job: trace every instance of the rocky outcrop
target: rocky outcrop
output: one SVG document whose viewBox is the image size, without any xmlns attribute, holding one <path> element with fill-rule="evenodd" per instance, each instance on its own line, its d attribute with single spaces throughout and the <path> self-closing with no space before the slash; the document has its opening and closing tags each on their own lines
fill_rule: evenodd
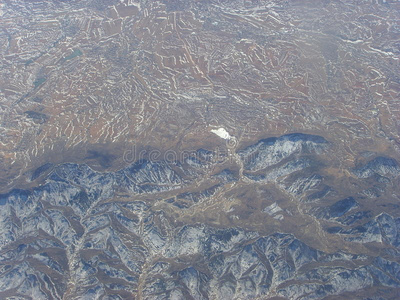
<svg viewBox="0 0 400 300">
<path fill-rule="evenodd" d="M 240 151 L 239 153 L 244 162 L 245 169 L 251 171 L 258 171 L 266 168 L 270 166 L 275 165 L 294 154 L 298 154 L 319 153 L 328 146 L 328 142 L 323 137 L 298 133 L 293 133 L 276 138 L 276 137 L 265 139 Z M 299 162 L 292 166 L 288 166 L 285 168 L 292 168 L 299 164 Z"/>
<path fill-rule="evenodd" d="M 98 299 L 102 297 L 113 299 L 124 299 L 138 295 L 143 299 L 255 299 L 281 296 L 291 299 L 322 299 L 329 296 L 346 294 L 351 295 L 376 286 L 392 294 L 400 289 L 398 256 L 395 249 L 400 247 L 400 220 L 388 213 L 375 215 L 364 207 L 363 198 L 347 197 L 340 200 L 330 199 L 333 189 L 328 186 L 321 166 L 317 164 L 319 151 L 326 149 L 328 143 L 320 137 L 295 134 L 257 143 L 240 153 L 242 160 L 247 157 L 242 153 L 256 153 L 254 163 L 243 162 L 249 170 L 219 169 L 210 175 L 208 165 L 219 164 L 207 159 L 215 154 L 211 151 L 200 150 L 202 157 L 192 158 L 184 163 L 142 160 L 116 172 L 97 172 L 86 165 L 69 163 L 38 168 L 33 179 L 41 178 L 41 184 L 30 190 L 15 190 L 0 196 L 0 295 L 13 294 L 41 299 Z M 341 251 L 330 253 L 318 249 L 288 233 L 263 234 L 259 231 L 238 226 L 214 226 L 205 223 L 185 224 L 178 223 L 168 213 L 196 213 L 207 204 L 230 203 L 223 200 L 226 195 L 240 195 L 235 186 L 243 186 L 243 181 L 247 184 L 274 186 L 297 207 L 297 211 L 286 204 L 282 207 L 279 199 L 266 205 L 260 212 L 269 223 L 309 219 L 326 231 L 321 237 L 336 236 L 349 243 L 362 244 L 375 243 L 388 248 L 384 255 L 363 255 Z M 166 201 L 138 200 L 134 198 L 152 195 Z M 384 174 L 392 174 L 394 169 L 388 168 Z M 196 185 L 198 179 L 202 179 L 202 185 Z M 375 172 L 384 173 L 379 167 Z"/>
<path fill-rule="evenodd" d="M 377 157 L 364 165 L 360 167 L 353 170 L 353 173 L 359 178 L 367 178 L 376 175 L 384 176 L 393 177 L 400 175 L 400 167 L 397 161 L 394 159 L 386 157 Z"/>
</svg>

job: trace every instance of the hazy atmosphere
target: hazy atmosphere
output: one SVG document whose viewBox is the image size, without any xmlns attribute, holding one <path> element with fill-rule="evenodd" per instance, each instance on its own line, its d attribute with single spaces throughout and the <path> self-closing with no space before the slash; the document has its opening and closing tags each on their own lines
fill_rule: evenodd
<svg viewBox="0 0 400 300">
<path fill-rule="evenodd" d="M 42 0 L 3 0 L 0 4 L 0 299 L 15 300 L 79 299 L 192 300 L 338 299 L 375 300 L 400 300 L 400 2 L 396 0 Z"/>
</svg>

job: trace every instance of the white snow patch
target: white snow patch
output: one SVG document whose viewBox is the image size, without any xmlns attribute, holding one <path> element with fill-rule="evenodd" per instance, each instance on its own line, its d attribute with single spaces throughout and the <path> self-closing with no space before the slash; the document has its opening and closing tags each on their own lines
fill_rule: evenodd
<svg viewBox="0 0 400 300">
<path fill-rule="evenodd" d="M 215 134 L 221 138 L 223 139 L 227 139 L 227 140 L 231 138 L 231 136 L 224 128 L 220 128 L 218 129 L 212 129 L 211 132 Z"/>
<path fill-rule="evenodd" d="M 281 209 L 276 202 L 272 204 L 271 205 L 266 207 L 263 211 L 267 213 L 267 214 L 271 216 L 281 211 L 282 211 L 282 207 Z"/>
</svg>

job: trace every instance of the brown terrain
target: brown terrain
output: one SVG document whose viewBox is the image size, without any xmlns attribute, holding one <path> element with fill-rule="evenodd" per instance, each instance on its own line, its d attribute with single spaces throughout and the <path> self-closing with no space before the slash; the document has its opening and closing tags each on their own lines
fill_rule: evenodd
<svg viewBox="0 0 400 300">
<path fill-rule="evenodd" d="M 4 0 L 0 8 L 0 205 L 8 209 L 0 218 L 0 297 L 24 296 L 39 299 L 364 299 L 373 295 L 394 299 L 400 295 L 400 47 L 400 2 L 395 0 L 264 0 L 90 0 L 86 1 L 36 0 Z M 14 286 L 8 280 L 9 268 L 17 268 L 23 262 L 30 266 L 14 272 L 25 276 L 13 278 L 22 282 Z M 277 244 L 273 258 L 268 255 L 263 237 L 271 237 Z M 59 263 L 62 273 L 48 261 L 43 265 L 37 262 L 42 253 Z M 18 204 L 25 196 L 39 207 L 27 212 L 20 208 L 31 204 Z M 211 162 L 200 155 L 199 149 L 205 149 L 221 160 Z M 21 261 L 14 253 L 21 245 L 28 247 Z M 20 279 L 32 274 L 37 277 L 38 290 L 32 281 Z M 58 242 L 61 246 L 34 244 L 42 240 Z M 258 271 L 270 279 L 258 281 Z M 25 227 L 33 230 L 16 234 Z M 251 264 L 256 255 L 260 262 Z M 293 235 L 291 240 L 280 233 Z M 250 276 L 252 285 L 245 282 Z"/>
<path fill-rule="evenodd" d="M 85 159 L 87 151 L 93 148 L 104 155 L 114 154 L 115 164 L 132 145 L 181 150 L 218 143 L 217 138 L 209 130 L 214 126 L 225 127 L 242 145 L 260 138 L 294 132 L 303 132 L 323 135 L 327 139 L 337 142 L 338 170 L 354 166 L 357 154 L 368 151 L 397 155 L 400 143 L 399 60 L 399 3 L 395 1 L 372 1 L 360 6 L 356 1 L 235 1 L 230 4 L 223 1 L 150 1 L 146 4 L 133 1 L 90 1 L 85 4 L 81 1 L 5 1 L 1 6 L 1 71 L 0 78 L 1 140 L 0 147 L 2 187 L 4 191 L 14 187 L 14 181 L 26 172 L 46 162 L 80 161 Z"/>
</svg>

